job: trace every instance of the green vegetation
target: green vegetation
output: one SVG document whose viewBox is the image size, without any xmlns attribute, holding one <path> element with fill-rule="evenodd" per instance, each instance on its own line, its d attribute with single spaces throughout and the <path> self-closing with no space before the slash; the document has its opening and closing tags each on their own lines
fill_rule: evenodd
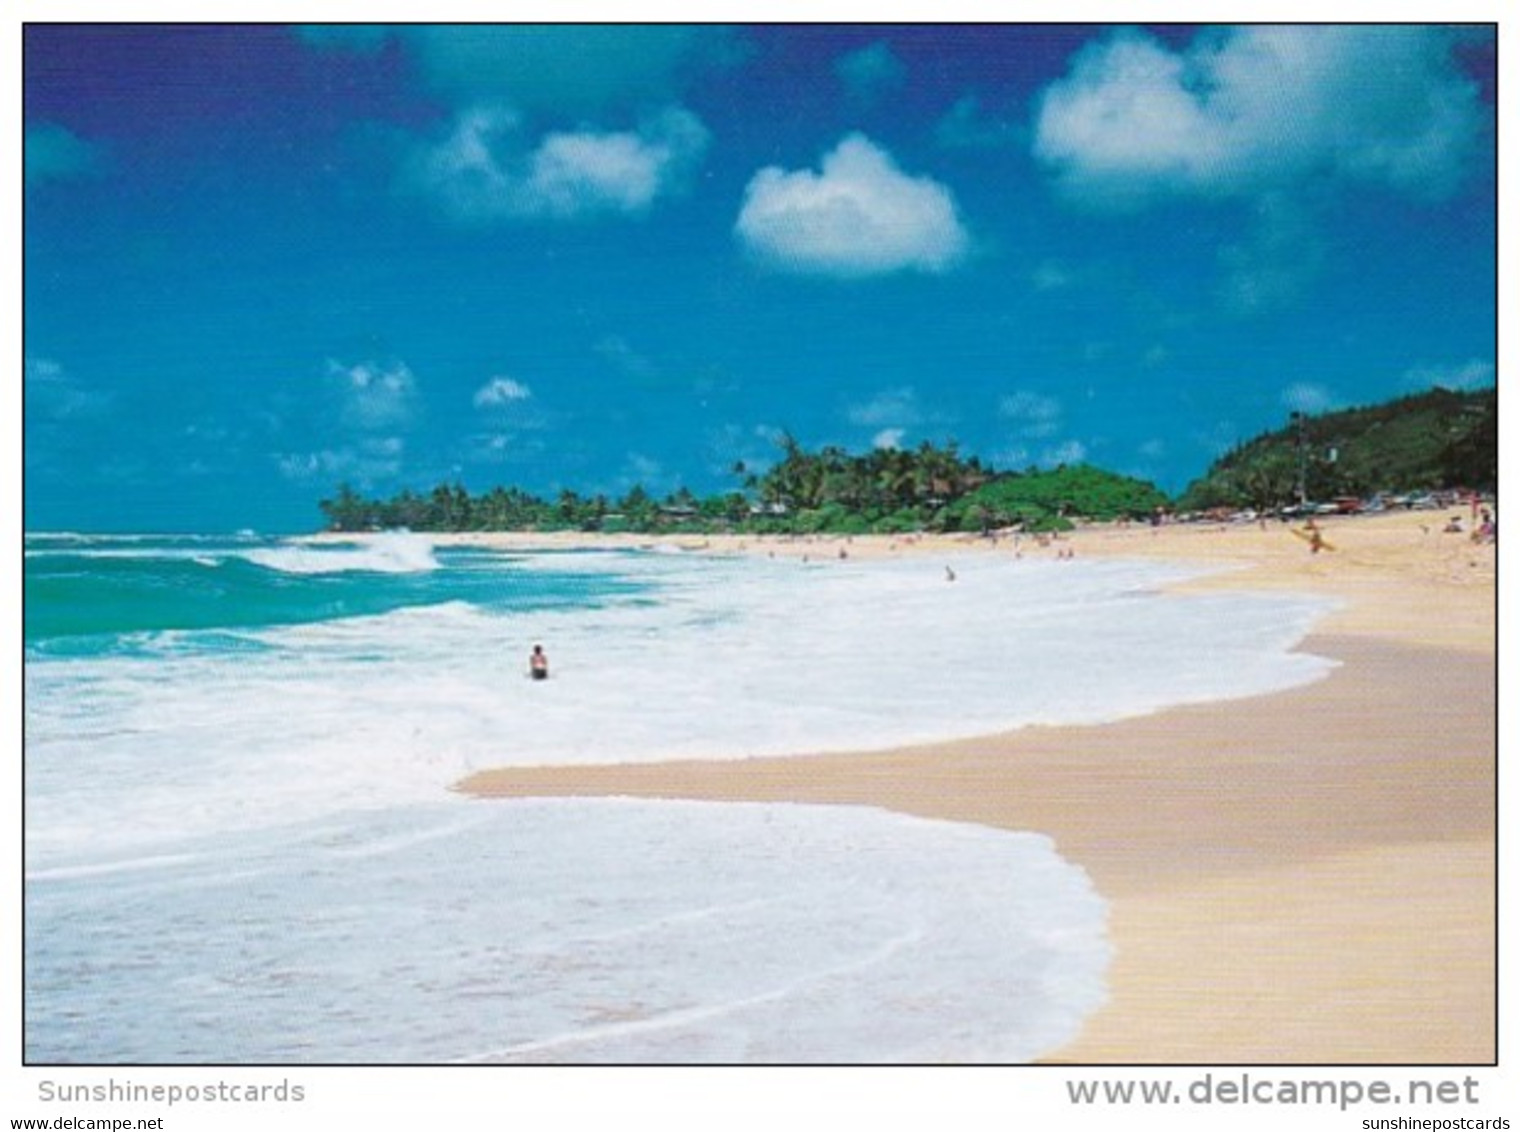
<svg viewBox="0 0 1520 1132">
<path fill-rule="evenodd" d="M 1497 389 L 1463 392 L 1438 389 L 1373 406 L 1297 418 L 1286 427 L 1242 444 L 1215 462 L 1204 476 L 1190 485 L 1177 502 L 1181 510 L 1252 507 L 1265 512 L 1295 502 L 1301 497 L 1318 500 L 1454 488 L 1493 490 L 1497 485 Z"/>
<path fill-rule="evenodd" d="M 1379 405 L 1314 416 L 1296 416 L 1285 428 L 1257 437 L 1226 454 L 1174 502 L 1151 483 L 1084 465 L 997 473 L 975 457 L 963 458 L 953 440 L 942 448 L 926 441 L 914 450 L 880 449 L 856 456 L 832 445 L 810 453 L 789 435 L 781 437 L 777 462 L 759 474 L 737 463 L 735 490 L 700 499 L 685 487 L 659 500 L 638 485 L 619 498 L 582 495 L 569 488 L 546 500 L 512 486 L 473 496 L 460 484 L 440 485 L 424 496 L 406 490 L 387 500 L 367 500 L 346 484 L 320 506 L 331 530 L 342 531 L 406 528 L 419 531 L 549 530 L 864 534 L 921 531 L 980 532 L 1012 527 L 1033 531 L 1065 529 L 1078 519 L 1105 520 L 1146 517 L 1161 509 L 1205 511 L 1217 508 L 1275 510 L 1305 497 L 1311 500 L 1459 487 L 1489 491 L 1497 487 L 1497 391 L 1460 392 L 1437 389 Z"/>
<path fill-rule="evenodd" d="M 809 453 L 788 435 L 780 441 L 780 459 L 760 475 L 739 464 L 734 469 L 740 488 L 703 499 L 683 488 L 660 500 L 638 485 L 621 498 L 583 496 L 567 488 L 550 501 L 514 488 L 498 487 L 474 497 L 461 484 L 440 485 L 424 496 L 405 491 L 388 500 L 366 500 L 346 483 L 320 505 L 330 529 L 342 532 L 403 527 L 419 531 L 561 530 L 866 534 L 918 531 L 984 531 L 1015 525 L 1031 530 L 1061 529 L 1075 518 L 1103 519 L 1147 514 L 1168 501 L 1154 485 L 1085 466 L 996 474 L 974 457 L 962 459 L 953 441 L 942 448 L 927 442 L 912 450 L 880 449 L 858 457 L 833 446 Z"/>
<path fill-rule="evenodd" d="M 983 529 L 1016 526 L 1037 530 L 1069 528 L 1071 517 L 1103 521 L 1146 516 L 1170 506 L 1169 498 L 1151 483 L 1114 474 L 1089 465 L 1078 465 L 1045 472 L 1031 471 L 1022 475 L 998 476 L 966 496 L 951 511 L 957 516 L 956 529 Z"/>
</svg>

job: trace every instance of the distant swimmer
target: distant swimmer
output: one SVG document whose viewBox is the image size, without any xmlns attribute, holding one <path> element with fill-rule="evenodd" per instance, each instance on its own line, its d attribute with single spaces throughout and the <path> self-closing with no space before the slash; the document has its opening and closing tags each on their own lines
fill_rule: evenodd
<svg viewBox="0 0 1520 1132">
<path fill-rule="evenodd" d="M 953 582 L 956 580 L 957 576 L 953 569 L 948 564 L 945 568 L 945 573 L 946 581 Z"/>
<path fill-rule="evenodd" d="M 541 645 L 535 644 L 529 659 L 529 672 L 532 679 L 537 680 L 546 680 L 549 675 L 549 661 Z"/>
</svg>

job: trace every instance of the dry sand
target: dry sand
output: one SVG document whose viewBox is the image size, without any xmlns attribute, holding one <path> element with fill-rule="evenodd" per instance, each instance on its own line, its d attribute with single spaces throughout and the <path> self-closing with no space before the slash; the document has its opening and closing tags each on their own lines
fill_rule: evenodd
<svg viewBox="0 0 1520 1132">
<path fill-rule="evenodd" d="M 1315 555 L 1278 525 L 1089 528 L 1045 546 L 1009 540 L 683 540 L 689 549 L 816 555 L 927 554 L 969 570 L 982 554 L 1160 556 L 1213 562 L 1231 569 L 1187 585 L 1287 588 L 1332 595 L 1343 603 L 1300 647 L 1343 662 L 1328 678 L 1304 688 L 1244 700 L 1185 707 L 1105 726 L 1046 728 L 881 753 L 624 766 L 501 770 L 475 775 L 460 788 L 485 796 L 588 794 L 860 804 L 1051 835 L 1066 858 L 1084 867 L 1111 905 L 1110 1001 L 1054 1060 L 1075 1063 L 1489 1064 L 1496 1058 L 1495 762 L 1497 753 L 1495 551 L 1441 531 L 1443 513 L 1407 513 L 1325 522 L 1334 551 Z M 542 536 L 502 536 L 496 545 L 542 544 Z"/>
</svg>

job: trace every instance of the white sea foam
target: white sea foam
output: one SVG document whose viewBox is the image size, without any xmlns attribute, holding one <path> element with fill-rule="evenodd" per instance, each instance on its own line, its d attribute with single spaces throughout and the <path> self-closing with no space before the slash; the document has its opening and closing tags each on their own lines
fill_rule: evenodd
<svg viewBox="0 0 1520 1132">
<path fill-rule="evenodd" d="M 1186 571 L 1146 564 L 967 560 L 948 584 L 939 565 L 919 561 L 805 567 L 798 564 L 628 555 L 548 556 L 510 564 L 512 570 L 614 570 L 654 587 L 654 597 L 515 613 L 458 602 L 259 632 L 260 650 L 180 650 L 166 636 L 158 656 L 61 659 L 27 669 L 28 733 L 37 755 L 28 760 L 29 839 L 39 853 L 93 839 L 144 840 L 317 816 L 338 809 L 432 798 L 470 771 L 494 766 L 716 758 L 876 748 L 1053 723 L 1100 722 L 1183 703 L 1257 694 L 1313 680 L 1331 667 L 1324 659 L 1291 650 L 1328 605 L 1318 599 L 1223 592 L 1176 597 L 1154 591 Z M 544 642 L 554 669 L 547 683 L 526 679 L 526 653 L 533 642 Z"/>
<path fill-rule="evenodd" d="M 407 807 L 215 841 L 181 861 L 108 876 L 57 873 L 32 885 L 27 926 L 28 1056 L 39 1061 L 146 1062 L 310 1061 L 827 1062 L 1027 1061 L 1067 1042 L 1105 995 L 1105 908 L 1083 872 L 1059 858 L 1044 837 L 904 817 L 864 808 L 651 802 L 609 799 Z"/>
<path fill-rule="evenodd" d="M 159 633 L 120 653 L 38 656 L 27 662 L 27 1052 L 37 1060 L 148 1061 L 472 1060 L 667 1061 L 1024 1060 L 1059 1046 L 1102 997 L 1102 902 L 1043 838 L 843 808 L 575 801 L 485 804 L 446 794 L 471 770 L 501 765 L 716 758 L 889 746 L 1049 722 L 1101 721 L 1179 703 L 1261 693 L 1317 678 L 1330 662 L 1292 650 L 1328 604 L 1287 594 L 1158 594 L 1186 568 L 1119 562 L 1023 562 L 968 555 L 952 584 L 931 560 L 825 563 L 621 554 L 482 555 L 438 564 L 422 542 L 341 548 L 278 547 L 283 570 L 311 565 L 287 552 L 333 554 L 344 570 L 380 555 L 428 569 L 468 571 L 479 599 L 237 634 L 259 647 L 226 647 L 227 633 Z M 563 588 L 556 602 L 491 601 L 493 570 L 505 591 Z M 549 649 L 554 677 L 530 682 L 524 661 L 534 641 Z M 588 584 L 610 571 L 628 584 L 608 591 Z"/>
<path fill-rule="evenodd" d="M 274 547 L 260 547 L 241 552 L 241 557 L 270 569 L 295 574 L 320 574 L 350 572 L 363 572 L 397 574 L 429 572 L 440 568 L 432 544 L 426 536 L 402 532 L 387 532 L 373 535 L 357 536 L 351 544 L 290 544 Z"/>
</svg>

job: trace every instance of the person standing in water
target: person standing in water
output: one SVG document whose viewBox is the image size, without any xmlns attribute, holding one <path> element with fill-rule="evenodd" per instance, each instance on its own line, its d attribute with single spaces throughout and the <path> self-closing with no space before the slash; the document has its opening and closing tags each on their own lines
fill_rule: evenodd
<svg viewBox="0 0 1520 1132">
<path fill-rule="evenodd" d="M 548 678 L 549 672 L 548 659 L 541 645 L 535 644 L 529 659 L 529 672 L 532 679 L 537 680 L 544 680 Z"/>
</svg>

